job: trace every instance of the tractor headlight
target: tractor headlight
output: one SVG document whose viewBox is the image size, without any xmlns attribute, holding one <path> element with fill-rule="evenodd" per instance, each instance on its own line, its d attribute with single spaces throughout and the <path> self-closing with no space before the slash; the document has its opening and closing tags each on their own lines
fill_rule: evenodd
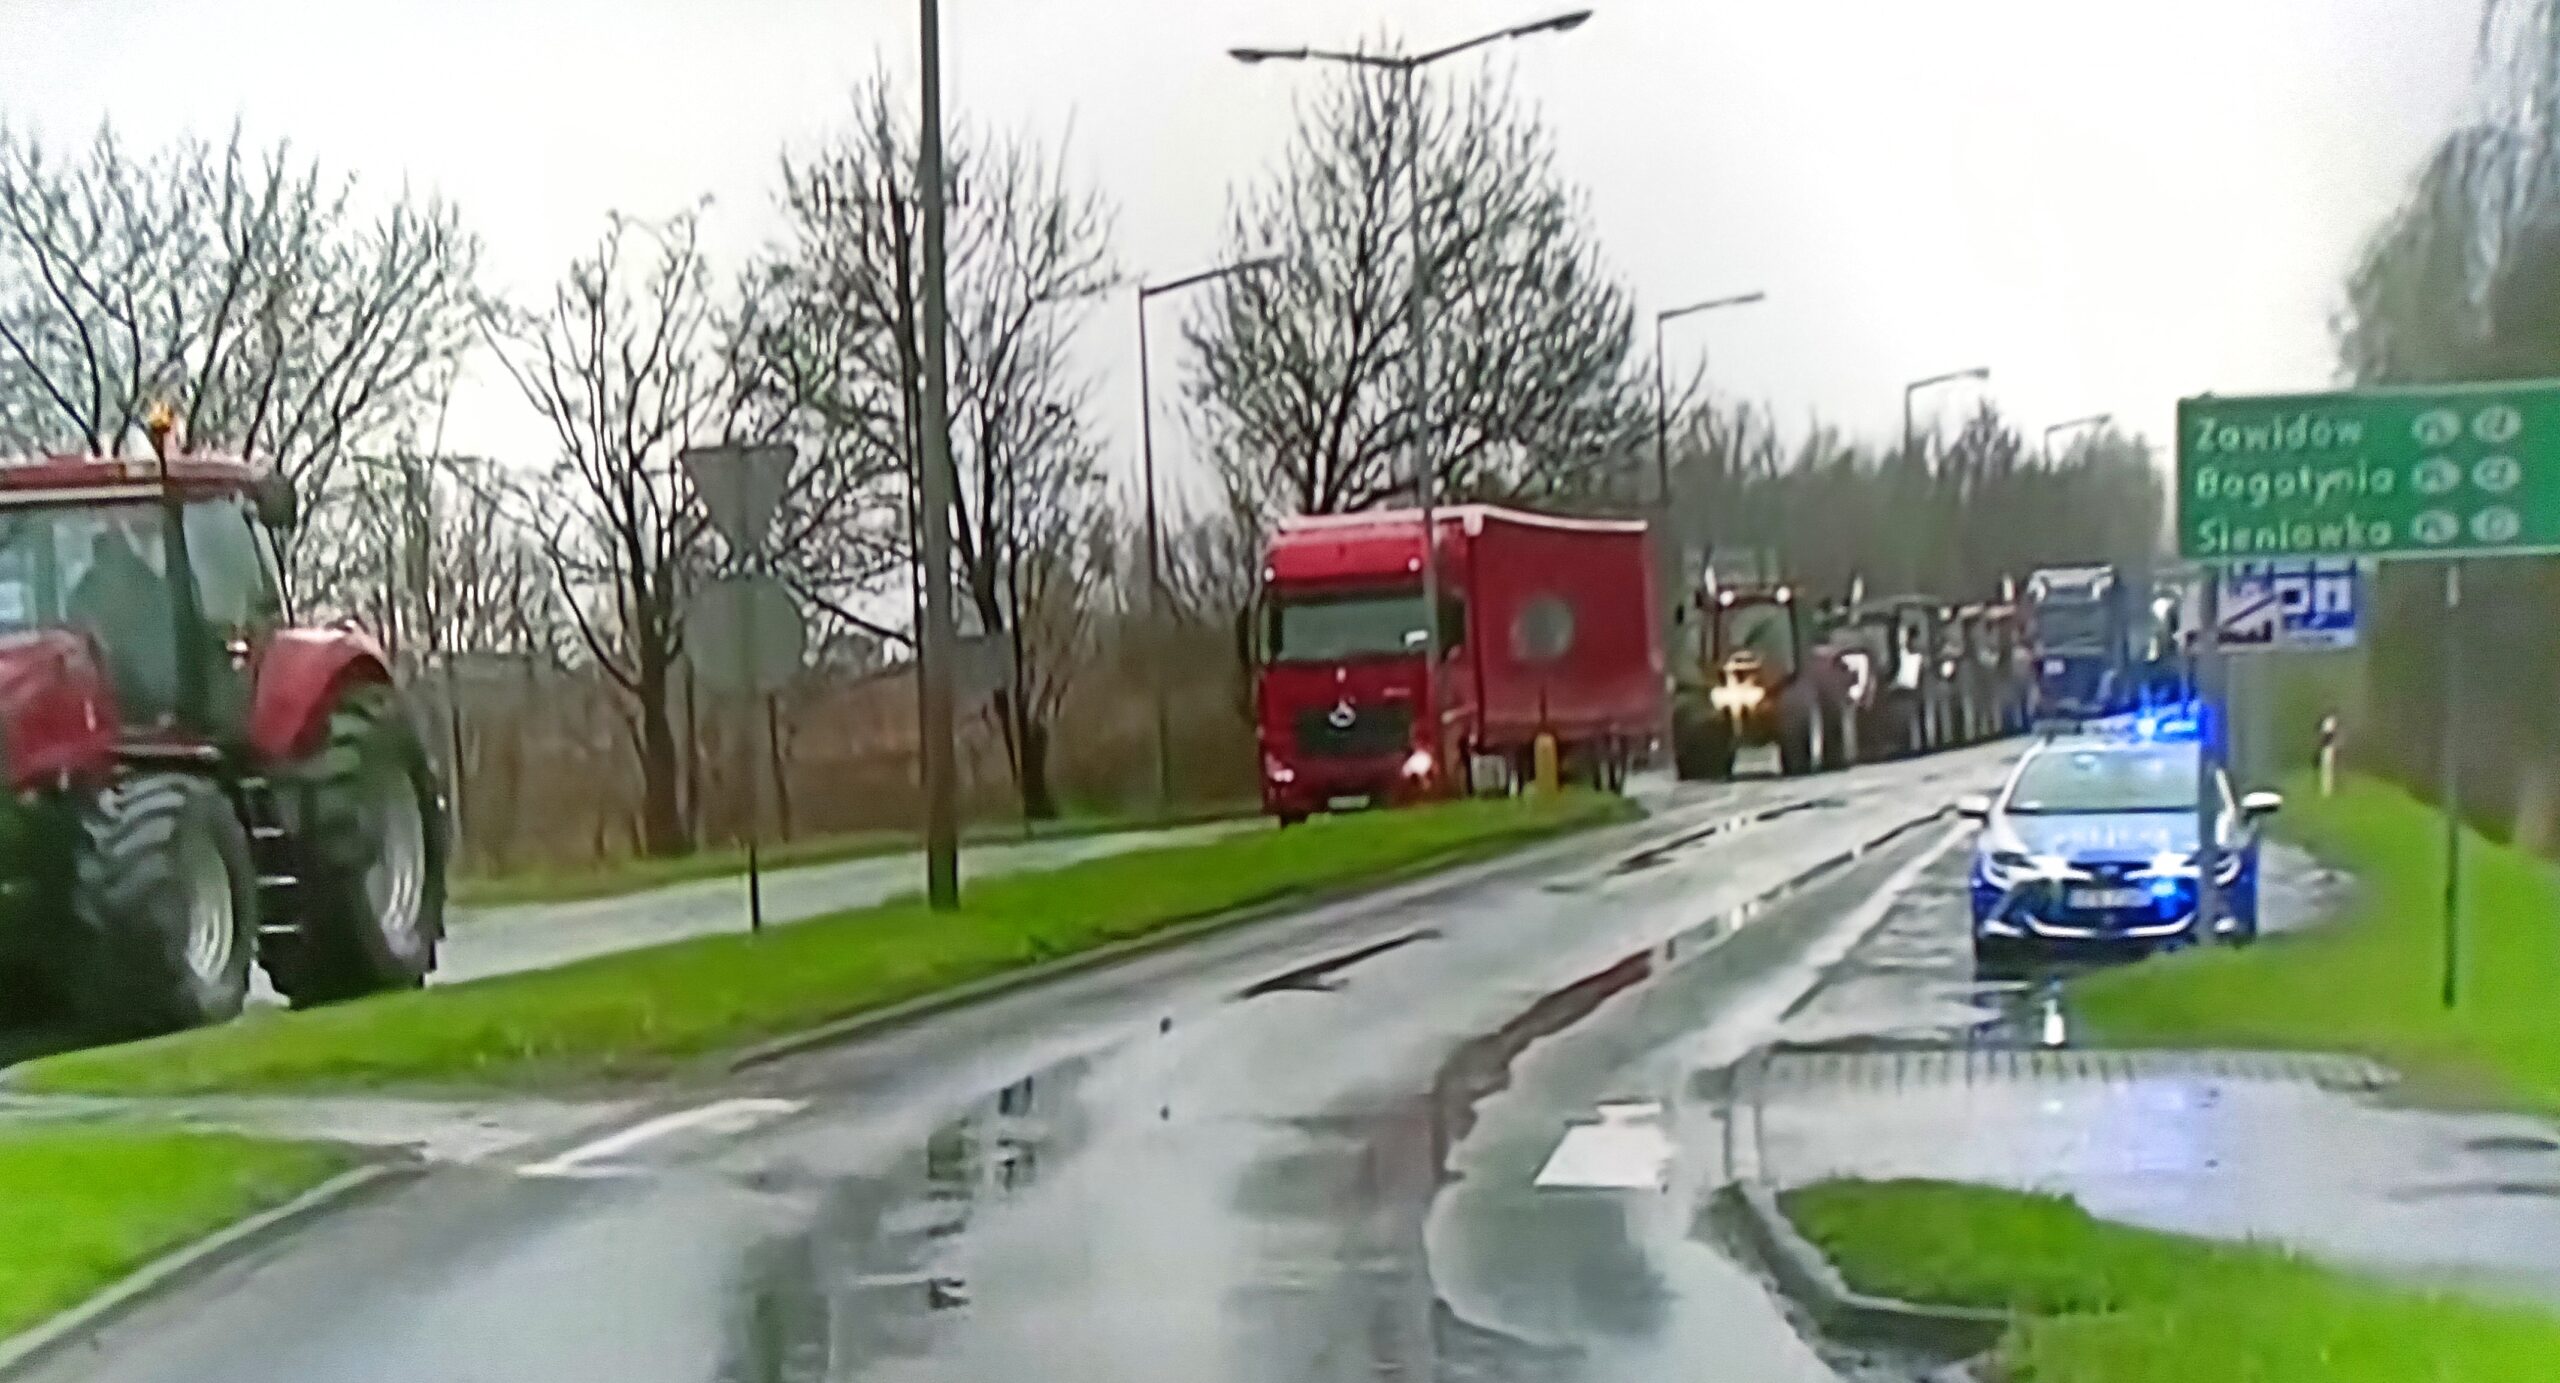
<svg viewBox="0 0 2560 1383">
<path fill-rule="evenodd" d="M 1710 703 L 1718 710 L 1726 711 L 1749 710 L 1758 707 L 1766 698 L 1766 690 L 1755 682 L 1732 682 L 1718 685 L 1710 691 Z"/>
</svg>

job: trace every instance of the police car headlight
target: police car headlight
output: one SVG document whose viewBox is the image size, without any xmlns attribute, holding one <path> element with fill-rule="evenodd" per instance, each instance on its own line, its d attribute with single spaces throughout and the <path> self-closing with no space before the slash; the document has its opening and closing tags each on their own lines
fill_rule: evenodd
<svg viewBox="0 0 2560 1383">
<path fill-rule="evenodd" d="M 1985 881 L 1995 887 L 2007 889 L 2037 869 L 2035 858 L 2023 851 L 1995 850 L 1981 856 L 1981 872 Z"/>
</svg>

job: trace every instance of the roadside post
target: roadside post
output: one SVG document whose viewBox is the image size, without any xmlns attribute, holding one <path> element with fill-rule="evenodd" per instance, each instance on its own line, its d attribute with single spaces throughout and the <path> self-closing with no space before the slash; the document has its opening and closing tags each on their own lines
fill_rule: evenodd
<svg viewBox="0 0 2560 1383">
<path fill-rule="evenodd" d="M 710 520 L 727 544 L 729 571 L 691 596 L 684 613 L 685 640 L 700 676 L 716 690 L 736 695 L 745 731 L 739 742 L 761 747 L 748 767 L 747 884 L 750 931 L 762 931 L 760 844 L 769 774 L 777 757 L 770 701 L 801 667 L 806 645 L 805 620 L 789 589 L 771 574 L 769 536 L 796 454 L 789 445 L 694 447 L 679 456 Z"/>
<path fill-rule="evenodd" d="M 2462 565 L 2472 558 L 2560 553 L 2560 381 L 2521 381 L 2254 397 L 2199 396 L 2180 401 L 2176 447 L 2178 539 L 2182 557 L 2218 568 L 2283 559 L 2435 560 L 2443 572 L 2442 686 L 2445 702 L 2439 797 L 2446 819 L 2441 996 L 2447 1009 L 2459 1004 L 2462 952 L 2459 867 L 2461 812 L 2456 703 L 2461 692 L 2459 626 Z M 2324 723 L 2324 786 L 2335 742 Z"/>
<path fill-rule="evenodd" d="M 2222 903 L 2219 877 L 2222 794 L 2217 769 L 2225 754 L 2225 715 L 2217 713 L 2217 695 L 2223 685 L 2220 643 L 2219 579 L 2208 569 L 2199 583 L 2200 614 L 2192 688 L 2197 726 L 2197 842 L 2193 857 L 2197 875 L 2196 929 L 2198 946 L 2213 943 Z"/>
</svg>

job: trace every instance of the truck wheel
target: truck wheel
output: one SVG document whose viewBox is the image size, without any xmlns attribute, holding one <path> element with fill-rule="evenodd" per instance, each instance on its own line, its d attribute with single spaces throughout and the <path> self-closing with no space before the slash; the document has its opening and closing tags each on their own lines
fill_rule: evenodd
<svg viewBox="0 0 2560 1383">
<path fill-rule="evenodd" d="M 1674 768 L 1677 778 L 1682 781 L 1698 781 L 1717 776 L 1713 763 L 1713 744 L 1715 718 L 1702 714 L 1692 706 L 1684 705 L 1675 706 L 1672 727 Z"/>
<path fill-rule="evenodd" d="M 242 1011 L 259 927 L 256 882 L 247 835 L 230 803 L 213 783 L 184 773 L 146 773 L 111 785 L 84 811 L 71 896 L 72 944 L 66 948 L 64 990 L 81 1025 L 105 1037 L 140 1037 L 225 1021 Z"/>
<path fill-rule="evenodd" d="M 297 770 L 296 855 L 300 863 L 299 931 L 268 964 L 274 984 L 297 1008 L 386 990 L 418 988 L 435 963 L 444 923 L 446 838 L 441 804 L 424 747 L 390 688 L 371 684 L 350 690 L 331 713 L 324 747 Z"/>
<path fill-rule="evenodd" d="M 1853 750 L 1850 740 L 1849 715 L 1847 706 L 1837 697 L 1817 691 L 1817 709 L 1821 748 L 1817 766 L 1824 771 L 1839 771 L 1851 767 Z"/>
<path fill-rule="evenodd" d="M 1780 775 L 1787 777 L 1803 776 L 1813 770 L 1818 750 L 1816 738 L 1819 733 L 1818 719 L 1808 697 L 1798 691 L 1787 696 L 1779 709 L 1777 744 Z"/>
</svg>

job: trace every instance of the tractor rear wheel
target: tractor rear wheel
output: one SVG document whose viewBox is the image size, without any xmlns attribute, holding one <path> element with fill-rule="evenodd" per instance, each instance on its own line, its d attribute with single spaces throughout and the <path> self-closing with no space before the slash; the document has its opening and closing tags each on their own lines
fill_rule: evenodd
<svg viewBox="0 0 2560 1383">
<path fill-rule="evenodd" d="M 446 837 L 439 794 L 423 744 L 390 687 L 367 685 L 350 690 L 331 713 L 323 748 L 299 768 L 287 799 L 293 803 L 299 878 L 299 935 L 287 938 L 268 966 L 275 985 L 298 1008 L 389 990 L 419 988 L 435 963 L 444 922 Z"/>
<path fill-rule="evenodd" d="M 238 1015 L 246 1000 L 259 920 L 256 881 L 247 835 L 230 801 L 212 782 L 184 773 L 144 773 L 112 784 L 84 811 L 71 898 L 72 938 L 65 954 L 64 994 L 84 1027 L 108 1037 L 140 1037 L 225 1021 Z"/>
</svg>

